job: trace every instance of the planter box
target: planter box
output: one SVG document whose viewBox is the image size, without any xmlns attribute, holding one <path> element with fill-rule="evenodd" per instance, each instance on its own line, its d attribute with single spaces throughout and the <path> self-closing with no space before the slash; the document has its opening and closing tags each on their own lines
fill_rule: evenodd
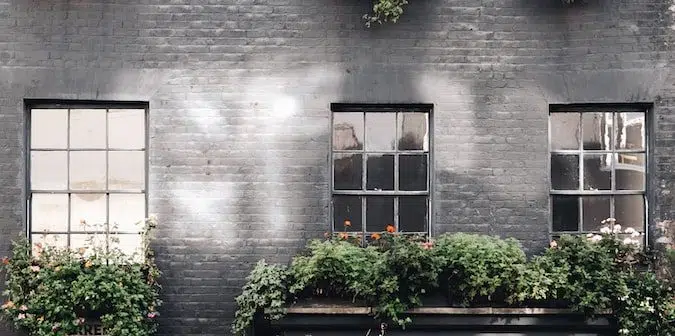
<svg viewBox="0 0 675 336">
<path fill-rule="evenodd" d="M 402 335 L 409 336 L 438 336 L 442 335 L 465 336 L 600 336 L 617 335 L 617 329 L 612 318 L 608 315 L 588 320 L 582 315 L 566 309 L 538 308 L 454 308 L 434 307 L 432 308 L 418 308 L 408 312 L 414 322 L 403 330 L 396 328 L 387 328 L 385 335 L 390 336 Z M 322 307 L 317 305 L 310 306 L 295 306 L 287 309 L 287 315 L 279 321 L 258 320 L 253 329 L 253 335 L 258 336 L 283 335 L 288 336 L 333 336 L 362 335 L 377 336 L 380 331 L 380 323 L 370 316 L 371 309 L 367 307 L 339 306 L 334 305 Z"/>
</svg>

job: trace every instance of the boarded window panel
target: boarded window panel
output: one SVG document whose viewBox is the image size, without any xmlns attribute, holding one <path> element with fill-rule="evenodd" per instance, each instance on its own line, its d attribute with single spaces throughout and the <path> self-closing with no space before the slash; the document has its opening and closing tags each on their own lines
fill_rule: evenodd
<svg viewBox="0 0 675 336">
<path fill-rule="evenodd" d="M 334 154 L 334 190 L 362 190 L 363 158 L 362 154 Z"/>
<path fill-rule="evenodd" d="M 33 194 L 31 200 L 31 230 L 34 232 L 68 232 L 68 194 Z"/>
<path fill-rule="evenodd" d="M 366 123 L 366 151 L 386 151 L 395 149 L 396 137 L 396 113 L 366 113 L 365 117 Z"/>
<path fill-rule="evenodd" d="M 421 155 L 399 155 L 399 189 L 403 191 L 427 191 L 427 154 Z"/>
<path fill-rule="evenodd" d="M 111 241 L 109 248 L 116 250 L 120 252 L 129 258 L 134 261 L 139 262 L 143 260 L 142 239 L 140 235 L 136 234 L 120 234 L 116 235 L 117 241 Z"/>
<path fill-rule="evenodd" d="M 62 109 L 33 109 L 30 116 L 31 120 L 30 142 L 31 148 L 36 149 L 46 148 L 55 149 L 66 149 L 68 141 L 68 110 Z"/>
<path fill-rule="evenodd" d="M 558 190 L 579 190 L 579 155 L 569 155 L 551 154 L 551 184 L 553 189 Z"/>
<path fill-rule="evenodd" d="M 399 231 L 406 232 L 426 232 L 427 230 L 428 215 L 427 196 L 403 196 L 399 198 Z"/>
<path fill-rule="evenodd" d="M 145 152 L 141 151 L 111 151 L 107 153 L 109 154 L 108 187 L 111 190 L 122 190 L 139 191 L 144 190 L 145 180 Z"/>
<path fill-rule="evenodd" d="M 106 194 L 93 193 L 89 194 L 71 194 L 71 230 L 76 231 L 91 231 L 89 230 L 101 231 L 105 230 L 107 223 L 107 215 Z"/>
<path fill-rule="evenodd" d="M 70 148 L 77 149 L 102 149 L 106 148 L 106 109 L 70 109 Z"/>
<path fill-rule="evenodd" d="M 95 250 L 103 251 L 107 251 L 106 232 L 100 232 L 92 233 L 94 232 L 86 234 L 70 234 L 70 246 L 73 251 L 78 251 L 82 248 L 85 252 L 84 256 L 91 256 Z"/>
<path fill-rule="evenodd" d="M 398 150 L 421 150 L 428 151 L 429 143 L 429 138 L 428 113 L 399 113 L 399 129 Z"/>
<path fill-rule="evenodd" d="M 578 196 L 564 196 L 552 195 L 552 213 L 553 217 L 552 230 L 557 232 L 566 231 L 579 231 L 579 201 Z"/>
<path fill-rule="evenodd" d="M 359 150 L 363 149 L 364 133 L 364 113 L 333 113 L 333 149 L 338 150 Z"/>
<path fill-rule="evenodd" d="M 377 197 L 367 197 L 366 202 L 367 202 L 366 209 L 366 222 L 367 224 L 366 231 L 371 232 L 380 232 L 386 230 L 387 225 L 394 225 L 394 197 L 382 196 Z"/>
<path fill-rule="evenodd" d="M 140 232 L 143 228 L 143 221 L 145 218 L 146 207 L 144 194 L 110 194 L 109 201 L 110 225 L 112 230 L 123 232 Z"/>
<path fill-rule="evenodd" d="M 145 149 L 146 130 L 145 121 L 145 110 L 140 109 L 130 110 L 112 109 L 108 111 L 108 147 L 114 149 Z"/>
<path fill-rule="evenodd" d="M 31 234 L 32 251 L 33 255 L 41 252 L 44 248 L 49 247 L 60 248 L 64 248 L 68 246 L 68 235 L 64 234 Z"/>
<path fill-rule="evenodd" d="M 65 190 L 68 186 L 68 171 L 67 152 L 63 151 L 52 151 L 48 152 L 36 151 L 31 151 L 30 176 L 31 190 Z"/>
<path fill-rule="evenodd" d="M 394 190 L 394 155 L 368 155 L 367 168 L 367 190 Z"/>
<path fill-rule="evenodd" d="M 78 151 L 76 152 L 70 152 L 70 188 L 74 190 L 106 190 L 106 151 Z"/>
<path fill-rule="evenodd" d="M 550 116 L 551 150 L 570 150 L 579 149 L 580 141 L 580 113 L 552 113 Z"/>
<path fill-rule="evenodd" d="M 333 221 L 334 225 L 334 231 L 362 231 L 363 226 L 362 221 L 362 202 L 360 196 L 335 196 L 333 201 L 334 211 L 334 217 Z M 346 222 L 350 225 L 345 225 Z"/>
</svg>

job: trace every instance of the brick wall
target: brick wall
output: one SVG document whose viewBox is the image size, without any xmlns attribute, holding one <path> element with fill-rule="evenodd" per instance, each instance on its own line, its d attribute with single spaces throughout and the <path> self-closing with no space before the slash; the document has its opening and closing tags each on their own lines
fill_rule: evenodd
<svg viewBox="0 0 675 336">
<path fill-rule="evenodd" d="M 320 236 L 328 229 L 329 104 L 335 102 L 378 103 L 435 103 L 434 120 L 433 232 L 466 231 L 517 237 L 530 252 L 540 250 L 548 241 L 548 103 L 655 102 L 654 164 L 651 168 L 653 193 L 652 220 L 675 218 L 673 171 L 675 164 L 675 64 L 673 60 L 674 12 L 670 0 L 592 0 L 566 7 L 557 0 L 414 0 L 398 24 L 365 29 L 360 16 L 368 10 L 369 2 L 353 0 L 140 0 L 54 0 L 50 1 L 0 0 L 0 254 L 8 253 L 10 239 L 24 232 L 23 98 L 138 100 L 150 102 L 150 212 L 157 214 L 161 222 L 156 245 L 164 275 L 162 335 L 226 335 L 234 309 L 233 300 L 253 263 L 262 257 L 283 263 L 309 239 Z"/>
</svg>

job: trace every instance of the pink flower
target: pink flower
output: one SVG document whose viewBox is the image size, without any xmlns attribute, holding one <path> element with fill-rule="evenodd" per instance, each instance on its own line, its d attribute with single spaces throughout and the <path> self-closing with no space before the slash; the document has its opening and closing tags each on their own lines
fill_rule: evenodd
<svg viewBox="0 0 675 336">
<path fill-rule="evenodd" d="M 54 325 L 53 323 L 52 330 L 53 332 L 57 331 L 60 327 L 60 323 L 55 323 Z"/>
<path fill-rule="evenodd" d="M 17 318 L 20 320 L 25 319 L 26 317 L 26 315 L 22 313 L 20 313 Z"/>
<path fill-rule="evenodd" d="M 38 266 L 32 266 L 30 267 L 31 271 L 35 272 L 39 272 L 40 271 L 40 267 Z"/>
<path fill-rule="evenodd" d="M 148 318 L 155 318 L 157 315 L 157 313 L 155 312 L 149 312 L 147 315 Z"/>
<path fill-rule="evenodd" d="M 552 249 L 554 249 L 558 247 L 558 245 L 556 241 L 554 240 L 550 242 L 549 247 Z"/>
<path fill-rule="evenodd" d="M 432 243 L 434 242 L 426 242 L 422 243 L 422 245 L 423 249 L 428 250 L 432 248 L 434 244 Z"/>
<path fill-rule="evenodd" d="M 25 305 L 21 305 L 19 309 L 21 311 L 27 311 L 28 309 L 29 308 Z"/>
<path fill-rule="evenodd" d="M 83 325 L 85 323 L 85 319 L 81 317 L 73 321 L 74 324 L 80 326 L 78 325 Z"/>
</svg>

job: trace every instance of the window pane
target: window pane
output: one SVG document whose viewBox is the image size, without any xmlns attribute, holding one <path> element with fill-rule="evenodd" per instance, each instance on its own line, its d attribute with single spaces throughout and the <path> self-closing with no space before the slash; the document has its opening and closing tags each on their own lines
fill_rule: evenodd
<svg viewBox="0 0 675 336">
<path fill-rule="evenodd" d="M 645 147 L 645 113 L 617 113 L 616 142 L 617 149 L 643 150 Z"/>
<path fill-rule="evenodd" d="M 629 227 L 641 232 L 644 232 L 645 228 L 645 219 L 644 215 L 645 211 L 644 206 L 644 199 L 643 195 L 623 195 L 621 196 L 615 196 L 615 218 L 620 225 L 624 229 Z"/>
<path fill-rule="evenodd" d="M 68 133 L 68 110 L 46 109 L 32 109 L 30 119 L 31 127 L 30 140 L 31 148 L 42 148 L 67 149 Z"/>
<path fill-rule="evenodd" d="M 399 231 L 404 232 L 427 232 L 427 224 L 428 218 L 427 211 L 428 209 L 426 196 L 407 196 L 405 197 L 399 197 Z"/>
<path fill-rule="evenodd" d="M 68 194 L 33 194 L 31 202 L 31 228 L 32 232 L 68 232 Z"/>
<path fill-rule="evenodd" d="M 333 200 L 334 204 L 334 218 L 333 222 L 335 231 L 361 231 L 363 227 L 362 224 L 362 208 L 361 197 L 357 196 L 335 196 Z M 347 222 L 350 225 L 346 225 Z"/>
<path fill-rule="evenodd" d="M 553 113 L 550 115 L 551 139 L 551 148 L 554 150 L 570 150 L 579 149 L 580 117 L 579 113 Z"/>
<path fill-rule="evenodd" d="M 39 252 L 36 244 L 41 244 L 43 249 L 48 246 L 58 248 L 63 248 L 67 247 L 68 239 L 66 234 L 31 234 L 32 251 L 34 255 Z"/>
<path fill-rule="evenodd" d="M 68 174 L 67 167 L 67 152 L 64 151 L 50 152 L 31 151 L 30 176 L 31 189 L 36 190 L 63 190 L 67 189 Z"/>
<path fill-rule="evenodd" d="M 363 149 L 364 119 L 364 113 L 333 113 L 333 148 L 336 150 L 358 150 Z"/>
<path fill-rule="evenodd" d="M 612 113 L 582 113 L 583 141 L 583 148 L 587 150 L 607 150 L 611 149 L 612 116 Z"/>
<path fill-rule="evenodd" d="M 379 151 L 394 150 L 395 148 L 396 113 L 365 113 L 366 127 L 366 150 L 373 151 Z"/>
<path fill-rule="evenodd" d="M 399 113 L 399 135 L 398 146 L 399 150 L 423 150 L 428 151 L 428 113 Z"/>
<path fill-rule="evenodd" d="M 584 190 L 611 190 L 611 154 L 597 154 L 599 155 L 584 154 Z"/>
<path fill-rule="evenodd" d="M 119 234 L 114 236 L 119 241 L 115 242 L 116 241 L 111 242 L 110 247 L 112 249 L 116 249 L 118 250 L 128 257 L 133 257 L 133 261 L 139 261 L 139 262 L 143 260 L 142 251 L 142 240 L 140 235 L 136 234 Z"/>
<path fill-rule="evenodd" d="M 561 190 L 579 190 L 579 159 L 578 155 L 571 155 L 551 154 L 551 177 L 552 189 Z"/>
<path fill-rule="evenodd" d="M 553 217 L 552 230 L 557 232 L 564 231 L 579 231 L 579 201 L 577 196 L 562 196 L 552 195 L 552 211 Z"/>
<path fill-rule="evenodd" d="M 399 155 L 399 190 L 408 191 L 422 191 L 427 190 L 427 155 Z"/>
<path fill-rule="evenodd" d="M 70 148 L 92 148 L 101 149 L 106 147 L 106 109 L 91 109 L 87 110 L 81 109 L 70 109 Z"/>
<path fill-rule="evenodd" d="M 122 232 L 140 232 L 143 227 L 143 221 L 145 218 L 145 213 L 146 207 L 144 194 L 111 194 L 109 197 L 109 212 L 111 229 Z"/>
<path fill-rule="evenodd" d="M 106 151 L 80 151 L 78 152 L 70 152 L 70 188 L 76 190 L 106 190 Z"/>
<path fill-rule="evenodd" d="M 145 152 L 141 151 L 110 151 L 108 154 L 108 188 L 112 190 L 144 190 L 145 178 Z"/>
<path fill-rule="evenodd" d="M 615 167 L 616 181 L 616 190 L 645 190 L 645 154 L 633 153 L 627 153 L 625 154 L 615 154 L 616 163 Z"/>
<path fill-rule="evenodd" d="M 394 190 L 394 155 L 368 155 L 367 168 L 367 190 Z"/>
<path fill-rule="evenodd" d="M 72 194 L 71 199 L 71 230 L 76 231 L 101 231 L 106 229 L 107 217 L 106 194 Z"/>
<path fill-rule="evenodd" d="M 387 225 L 394 225 L 394 198 L 385 196 L 376 196 L 374 197 L 367 197 L 366 220 L 366 231 L 371 232 L 378 232 L 386 230 Z"/>
<path fill-rule="evenodd" d="M 334 190 L 362 190 L 362 159 L 363 159 L 361 154 L 334 154 Z"/>
<path fill-rule="evenodd" d="M 145 111 L 140 108 L 135 110 L 109 110 L 107 115 L 108 117 L 108 144 L 109 148 L 118 149 L 141 149 L 145 148 Z"/>
<path fill-rule="evenodd" d="M 583 231 L 598 231 L 601 227 L 601 222 L 610 217 L 610 196 L 590 196 L 588 197 L 582 197 L 583 211 Z"/>
<path fill-rule="evenodd" d="M 103 251 L 105 251 L 107 247 L 106 241 L 106 237 L 105 233 L 99 233 L 95 234 L 72 234 L 70 237 L 70 245 L 71 249 L 77 251 L 81 248 L 86 248 L 85 256 L 92 255 L 94 250 L 97 249 Z"/>
</svg>

